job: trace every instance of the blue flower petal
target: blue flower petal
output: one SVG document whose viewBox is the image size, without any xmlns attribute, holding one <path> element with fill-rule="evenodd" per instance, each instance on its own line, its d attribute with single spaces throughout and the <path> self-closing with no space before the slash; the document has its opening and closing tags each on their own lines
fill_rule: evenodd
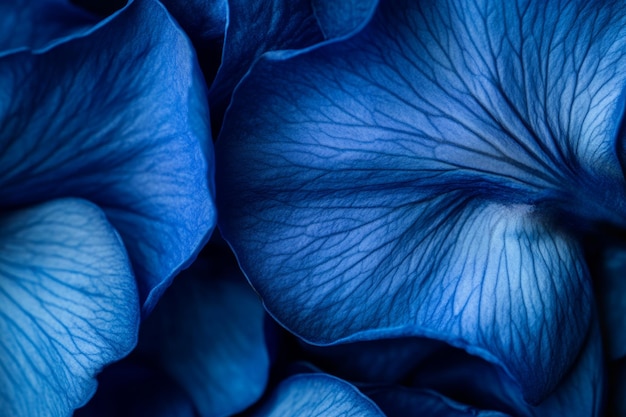
<svg viewBox="0 0 626 417">
<path fill-rule="evenodd" d="M 0 2 L 0 55 L 5 54 L 14 49 L 24 48 L 39 49 L 62 41 L 67 37 L 87 30 L 98 21 L 95 17 L 65 0 L 15 0 Z"/>
<path fill-rule="evenodd" d="M 363 387 L 364 392 L 378 404 L 388 416 L 424 415 L 435 416 L 499 416 L 538 417 L 559 417 L 563 416 L 582 417 L 603 416 L 605 383 L 602 363 L 603 359 L 600 335 L 596 325 L 580 357 L 554 393 L 537 406 L 531 406 L 524 401 L 514 383 L 495 368 L 482 361 L 463 358 L 461 364 L 457 360 L 459 355 L 449 355 L 450 352 L 442 352 L 441 358 L 425 362 L 427 367 L 417 370 L 412 388 L 399 386 Z"/>
<path fill-rule="evenodd" d="M 396 188 L 396 194 L 376 191 L 346 191 L 344 201 L 336 197 L 341 191 L 319 188 L 319 198 L 309 200 L 311 193 L 301 192 L 308 184 L 295 180 L 308 174 L 287 171 L 284 187 L 293 187 L 297 190 L 292 200 L 256 201 L 248 193 L 239 208 L 230 204 L 224 208 L 222 231 L 233 244 L 242 266 L 272 313 L 290 329 L 309 341 L 320 344 L 405 335 L 426 336 L 445 341 L 503 366 L 523 388 L 529 401 L 538 401 L 554 388 L 576 356 L 587 332 L 592 298 L 586 271 L 579 248 L 568 237 L 545 228 L 540 219 L 523 207 L 511 207 L 468 201 L 460 192 L 441 197 L 419 195 L 417 187 L 410 189 Z M 336 184 L 354 185 L 360 182 L 346 174 Z M 230 213 L 243 223 L 241 227 L 229 218 Z M 382 170 L 380 175 L 388 179 L 394 174 Z M 262 176 L 266 186 L 270 177 Z"/>
<path fill-rule="evenodd" d="M 194 43 L 200 46 L 204 42 L 210 42 L 216 39 L 223 38 L 226 29 L 228 10 L 228 0 L 196 0 L 192 1 L 170 0 L 163 0 L 162 2 L 181 25 Z"/>
<path fill-rule="evenodd" d="M 518 385 L 499 368 L 479 358 L 440 342 L 417 338 L 384 339 L 322 347 L 304 345 L 307 355 L 306 359 L 325 371 L 356 384 L 389 415 L 408 415 L 410 409 L 440 411 L 452 415 L 456 412 L 466 415 L 474 410 L 487 410 L 521 417 L 598 416 L 602 415 L 605 380 L 602 345 L 598 325 L 594 321 L 594 326 L 579 357 L 552 394 L 536 406 L 528 404 L 524 399 Z M 410 404 L 421 403 L 419 407 Z"/>
<path fill-rule="evenodd" d="M 595 220 L 623 223 L 624 180 L 614 142 L 623 110 L 625 10 L 622 4 L 515 2 L 515 6 L 477 2 L 459 8 L 445 1 L 422 3 L 399 0 L 380 4 L 371 22 L 355 36 L 305 51 L 275 54 L 259 61 L 237 89 L 218 143 L 220 226 L 244 270 L 272 313 L 292 331 L 315 343 L 377 338 L 394 334 L 426 336 L 441 339 L 504 367 L 531 402 L 538 402 L 551 392 L 575 359 L 587 333 L 590 320 L 591 293 L 587 269 L 571 229 L 591 227 Z"/>
<path fill-rule="evenodd" d="M 340 2 L 329 0 L 312 0 L 312 4 L 317 21 L 326 39 L 334 39 L 346 36 L 357 30 L 362 26 L 369 21 L 377 4 L 376 0 L 348 0 Z"/>
<path fill-rule="evenodd" d="M 287 416 L 312 417 L 316 416 L 333 417 L 380 417 L 385 416 L 372 401 L 361 394 L 355 387 L 344 381 L 326 374 L 300 374 L 291 377 L 282 382 L 254 415 L 256 417 L 270 417 Z"/>
<path fill-rule="evenodd" d="M 572 367 L 559 385 L 556 391 L 534 409 L 534 413 L 528 413 L 534 417 L 558 417 L 562 416 L 583 417 L 595 417 L 604 416 L 606 405 L 606 394 L 607 388 L 604 352 L 600 331 L 597 319 L 594 314 L 594 321 L 581 353 Z"/>
<path fill-rule="evenodd" d="M 228 22 L 221 65 L 210 90 L 211 116 L 216 128 L 220 125 L 225 111 L 229 104 L 233 90 L 255 61 L 265 52 L 275 50 L 304 48 L 324 40 L 323 35 L 316 21 L 310 0 L 281 0 L 261 1 L 229 0 Z"/>
<path fill-rule="evenodd" d="M 187 265 L 205 241 L 215 222 L 215 212 L 212 200 L 212 155 L 205 87 L 189 42 L 161 5 L 154 1 L 138 1 L 131 4 L 87 35 L 63 43 L 43 53 L 19 52 L 0 58 L 0 122 L 3 127 L 0 136 L 0 200 L 4 207 L 14 207 L 64 196 L 83 197 L 101 206 L 124 240 L 136 274 L 144 311 L 149 311 L 175 274 Z"/>
<path fill-rule="evenodd" d="M 305 353 L 306 359 L 325 371 L 346 380 L 354 382 L 384 384 L 393 384 L 408 381 L 424 362 L 431 362 L 434 354 L 442 351 L 444 356 L 451 350 L 447 344 L 436 340 L 411 337 L 393 339 L 379 339 L 362 342 L 345 343 L 328 346 L 317 346 L 299 342 Z"/>
<path fill-rule="evenodd" d="M 269 358 L 265 343 L 264 328 L 265 312 L 258 297 L 241 274 L 232 256 L 227 250 L 210 244 L 207 249 L 210 259 L 200 258 L 187 270 L 181 273 L 150 316 L 142 325 L 138 350 L 139 354 L 153 358 L 191 397 L 200 415 L 205 417 L 232 415 L 245 409 L 258 400 L 264 392 L 269 372 Z"/>
<path fill-rule="evenodd" d="M 75 199 L 62 199 L 12 213 L 4 213 L 0 219 L 0 409 L 3 416 L 45 417 L 66 416 L 90 397 L 96 388 L 95 374 L 106 364 L 124 356 L 135 346 L 139 316 L 139 305 L 136 285 L 122 242 L 101 211 L 90 203 Z"/>
<path fill-rule="evenodd" d="M 466 355 L 461 355 L 457 352 L 445 351 L 424 361 L 424 365 L 413 372 L 415 377 L 410 381 L 410 386 L 437 391 L 460 402 L 469 404 L 480 409 L 498 410 L 514 416 L 543 417 L 576 416 L 584 417 L 601 416 L 604 407 L 605 377 L 603 351 L 598 324 L 595 320 L 580 355 L 554 391 L 543 401 L 535 406 L 528 404 L 524 399 L 517 385 L 497 368 L 477 358 Z"/>
</svg>

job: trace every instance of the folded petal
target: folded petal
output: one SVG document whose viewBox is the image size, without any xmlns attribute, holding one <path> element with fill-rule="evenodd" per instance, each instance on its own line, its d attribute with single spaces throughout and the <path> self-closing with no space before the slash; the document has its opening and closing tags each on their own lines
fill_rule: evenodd
<svg viewBox="0 0 626 417">
<path fill-rule="evenodd" d="M 199 44 L 223 37 L 226 29 L 228 10 L 228 0 L 200 0 L 194 1 L 168 0 L 163 0 L 162 2 L 182 26 L 195 44 Z"/>
<path fill-rule="evenodd" d="M 363 417 L 378 416 L 383 417 L 384 415 L 377 406 L 350 384 L 337 378 L 324 374 L 300 374 L 291 377 L 280 383 L 271 395 L 254 415 L 256 417 L 291 416 L 312 417 L 316 416 L 335 417 Z"/>
<path fill-rule="evenodd" d="M 284 184 L 273 183 L 272 201 L 261 200 L 248 190 L 226 203 L 221 230 L 233 245 L 243 268 L 273 314 L 290 329 L 310 342 L 321 344 L 396 336 L 425 336 L 445 341 L 503 366 L 522 387 L 529 401 L 538 401 L 553 389 L 577 355 L 588 329 L 592 299 L 588 275 L 578 246 L 567 236 L 549 229 L 541 218 L 526 207 L 512 207 L 469 200 L 460 193 L 420 195 L 418 187 L 381 190 L 348 190 L 344 188 L 360 182 L 349 175 L 325 176 L 325 187 L 311 193 L 305 192 L 307 172 L 296 173 L 287 167 Z M 380 176 L 393 179 L 393 172 L 381 170 Z M 235 202 L 240 195 L 244 198 L 238 207 Z M 275 190 L 285 191 L 281 196 L 273 194 Z M 266 186 L 270 177 L 263 177 Z"/>
<path fill-rule="evenodd" d="M 319 25 L 326 39 L 333 39 L 345 36 L 360 28 L 369 21 L 377 4 L 377 0 L 353 0 L 340 2 L 336 2 L 331 0 L 312 0 L 312 5 Z"/>
<path fill-rule="evenodd" d="M 542 402 L 535 406 L 528 404 L 524 399 L 519 386 L 498 367 L 468 353 L 440 342 L 419 338 L 383 339 L 321 347 L 304 346 L 307 353 L 306 358 L 322 370 L 355 384 L 381 407 L 387 415 L 475 415 L 471 413 L 501 414 L 522 417 L 603 416 L 606 381 L 602 346 L 598 323 L 594 321 L 593 326 L 580 355 L 553 392 Z"/>
<path fill-rule="evenodd" d="M 227 248 L 210 245 L 206 248 L 208 259 L 200 258 L 177 278 L 149 318 L 143 323 L 138 350 L 139 354 L 152 358 L 188 393 L 200 415 L 204 417 L 232 415 L 246 409 L 260 398 L 266 387 L 269 371 L 269 360 L 264 333 L 264 323 L 265 313 L 260 301 L 239 270 L 236 262 Z"/>
<path fill-rule="evenodd" d="M 188 35 L 192 42 L 205 78 L 209 84 L 213 81 L 218 70 L 221 60 L 228 15 L 228 0 L 163 0 L 162 2 L 177 20 Z"/>
<path fill-rule="evenodd" d="M 0 137 L 0 198 L 4 207 L 15 207 L 64 196 L 78 196 L 92 201 L 101 206 L 124 240 L 136 274 L 141 298 L 145 311 L 150 310 L 174 274 L 187 265 L 205 241 L 216 219 L 212 201 L 212 156 L 205 89 L 193 51 L 187 39 L 160 4 L 152 0 L 133 2 L 87 36 L 72 39 L 42 53 L 19 52 L 0 58 L 0 122 L 3 128 Z"/>
<path fill-rule="evenodd" d="M 506 416 L 551 417 L 569 416 L 576 417 L 603 416 L 604 406 L 604 390 L 605 386 L 602 362 L 602 351 L 599 334 L 596 327 L 581 356 L 554 393 L 543 402 L 535 407 L 528 405 L 521 397 L 518 388 L 505 376 L 498 373 L 496 369 L 480 361 L 457 363 L 454 356 L 450 358 L 443 356 L 433 364 L 433 369 L 422 369 L 418 375 L 420 389 L 398 386 L 364 387 L 363 391 L 378 404 L 387 416 L 425 415 L 446 417 L 459 416 Z"/>
<path fill-rule="evenodd" d="M 550 393 L 578 355 L 590 322 L 591 293 L 587 269 L 573 231 L 593 226 L 596 219 L 623 224 L 624 182 L 615 143 L 623 106 L 625 7 L 618 3 L 558 2 L 518 1 L 514 7 L 477 1 L 461 8 L 444 1 L 420 3 L 399 0 L 381 3 L 369 24 L 353 37 L 301 52 L 276 54 L 258 62 L 238 88 L 221 132 L 218 157 L 221 230 L 234 248 L 244 270 L 272 313 L 285 325 L 311 342 L 323 344 L 395 334 L 426 336 L 444 340 L 503 366 L 533 403 Z"/>
<path fill-rule="evenodd" d="M 65 0 L 16 0 L 0 2 L 0 56 L 14 49 L 23 48 L 39 49 L 63 41 L 68 37 L 85 31 L 97 23 L 96 17 L 73 5 Z"/>
<path fill-rule="evenodd" d="M 432 339 L 409 337 L 402 337 L 393 339 L 378 339 L 367 341 L 338 344 L 330 346 L 318 346 L 301 343 L 306 359 L 325 371 L 346 380 L 353 382 L 383 384 L 399 384 L 412 378 L 417 369 L 425 362 L 432 362 L 432 356 L 441 351 L 443 356 L 450 351 L 448 344 Z"/>
<path fill-rule="evenodd" d="M 137 289 L 123 244 L 101 211 L 90 203 L 75 199 L 62 199 L 12 213 L 4 213 L 0 219 L 0 405 L 3 415 L 31 417 L 36 416 L 49 417 L 69 415 L 73 409 L 83 404 L 93 393 L 96 387 L 95 375 L 106 364 L 125 356 L 133 347 L 136 341 L 139 313 Z"/>
<path fill-rule="evenodd" d="M 553 393 L 540 403 L 534 406 L 527 403 L 515 382 L 496 367 L 478 358 L 450 349 L 441 351 L 424 361 L 422 366 L 413 370 L 413 378 L 409 386 L 432 390 L 451 398 L 461 403 L 468 404 L 478 409 L 497 410 L 513 416 L 542 417 L 574 416 L 579 417 L 602 416 L 605 406 L 606 379 L 602 346 L 598 323 L 594 321 L 582 350 L 572 367 L 565 375 Z"/>
<path fill-rule="evenodd" d="M 233 90 L 255 61 L 265 52 L 284 49 L 295 49 L 304 48 L 324 40 L 323 35 L 315 18 L 311 2 L 307 0 L 280 0 L 262 1 L 228 0 L 228 25 L 225 37 L 222 62 L 210 91 L 211 112 L 214 128 L 219 128 L 225 111 L 229 104 Z"/>
</svg>

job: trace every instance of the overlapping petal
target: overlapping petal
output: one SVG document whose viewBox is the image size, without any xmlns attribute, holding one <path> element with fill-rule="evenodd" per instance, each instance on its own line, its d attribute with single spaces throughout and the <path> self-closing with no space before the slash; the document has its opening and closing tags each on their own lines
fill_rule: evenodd
<svg viewBox="0 0 626 417">
<path fill-rule="evenodd" d="M 39 49 L 62 41 L 67 37 L 85 31 L 97 22 L 97 18 L 64 0 L 15 0 L 0 2 L 0 56 L 12 50 L 23 48 Z"/>
<path fill-rule="evenodd" d="M 215 39 L 223 38 L 226 29 L 228 10 L 228 0 L 206 0 L 194 1 L 164 0 L 162 2 L 179 22 L 195 43 L 199 46 L 205 42 L 209 42 Z"/>
<path fill-rule="evenodd" d="M 88 399 L 96 388 L 95 375 L 106 364 L 125 356 L 135 344 L 139 317 L 139 301 L 134 277 L 122 242 L 99 209 L 90 203 L 75 199 L 62 199 L 12 213 L 3 213 L 0 224 L 0 415 L 16 417 L 65 417 Z"/>
<path fill-rule="evenodd" d="M 132 2 L 106 22 L 83 36 L 73 38 L 41 53 L 19 52 L 0 58 L 0 186 L 0 197 L 3 207 L 18 207 L 64 196 L 79 196 L 101 206 L 124 240 L 137 277 L 141 300 L 145 311 L 150 310 L 175 273 L 187 265 L 205 241 L 216 219 L 212 201 L 212 156 L 205 88 L 189 41 L 158 2 L 145 0 Z"/>
<path fill-rule="evenodd" d="M 595 220 L 622 223 L 623 180 L 616 140 L 623 108 L 625 7 L 612 3 L 518 1 L 513 4 L 476 1 L 463 6 L 449 1 L 413 2 L 401 0 L 380 3 L 370 23 L 353 37 L 300 53 L 279 54 L 260 61 L 238 88 L 219 141 L 219 199 L 222 212 L 221 229 L 237 254 L 243 268 L 273 314 L 292 330 L 312 342 L 323 344 L 395 334 L 438 337 L 502 366 L 521 387 L 527 401 L 538 402 L 551 392 L 576 358 L 589 329 L 592 302 L 587 269 L 573 231 L 592 226 Z"/>
<path fill-rule="evenodd" d="M 376 405 L 358 391 L 355 387 L 344 381 L 326 374 L 300 374 L 291 377 L 282 382 L 254 415 L 256 417 L 300 416 L 305 417 L 323 416 L 328 417 L 380 417 L 385 416 Z"/>
<path fill-rule="evenodd" d="M 240 412 L 256 402 L 264 392 L 269 374 L 269 359 L 265 340 L 264 327 L 265 313 L 258 297 L 242 276 L 227 249 L 209 244 L 209 259 L 201 258 L 178 277 L 148 320 L 144 321 L 137 353 L 153 360 L 188 393 L 200 415 L 204 417 L 227 416 Z"/>
<path fill-rule="evenodd" d="M 225 38 L 222 62 L 210 91 L 211 113 L 215 127 L 220 126 L 224 113 L 230 102 L 233 90 L 255 61 L 265 52 L 275 50 L 304 48 L 325 40 L 315 18 L 311 2 L 304 0 L 286 0 L 258 1 L 228 0 L 228 25 Z"/>
<path fill-rule="evenodd" d="M 516 384 L 496 367 L 474 357 L 449 350 L 444 350 L 424 361 L 422 366 L 413 371 L 413 377 L 409 385 L 423 389 L 430 389 L 463 403 L 469 404 L 476 408 L 486 410 L 497 410 L 513 416 L 543 417 L 576 416 L 602 416 L 605 408 L 605 394 L 606 380 L 602 346 L 598 323 L 594 322 L 580 354 L 555 391 L 543 401 L 535 406 L 527 404 Z"/>
<path fill-rule="evenodd" d="M 603 351 L 598 323 L 594 322 L 581 353 L 554 392 L 536 406 L 529 405 L 524 399 L 518 385 L 497 366 L 444 343 L 422 338 L 382 339 L 321 347 L 304 345 L 307 353 L 306 358 L 322 370 L 355 384 L 370 397 L 389 415 L 404 415 L 411 409 L 415 415 L 472 415 L 479 412 L 492 412 L 521 417 L 601 416 L 605 407 L 604 397 L 606 378 L 603 362 Z"/>
<path fill-rule="evenodd" d="M 301 342 L 307 360 L 323 370 L 344 379 L 355 383 L 378 384 L 396 384 L 405 382 L 411 379 L 424 362 L 435 362 L 431 358 L 440 352 L 444 355 L 451 350 L 447 344 L 436 340 L 411 337 L 403 337 L 392 339 L 378 339 L 362 342 L 345 343 L 329 346 L 319 346 L 311 345 Z"/>
<path fill-rule="evenodd" d="M 312 0 L 311 3 L 318 23 L 326 39 L 336 39 L 350 34 L 368 22 L 377 4 L 376 0 L 353 0 L 340 2 L 336 2 L 331 0 Z"/>
</svg>

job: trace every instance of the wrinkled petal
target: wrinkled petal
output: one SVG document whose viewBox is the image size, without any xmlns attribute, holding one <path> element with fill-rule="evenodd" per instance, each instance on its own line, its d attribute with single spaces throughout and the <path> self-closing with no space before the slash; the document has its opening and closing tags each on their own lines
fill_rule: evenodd
<svg viewBox="0 0 626 417">
<path fill-rule="evenodd" d="M 150 368 L 135 362 L 132 354 L 128 358 L 105 369 L 98 379 L 99 385 L 96 394 L 88 404 L 74 413 L 74 417 L 198 417 L 192 402 L 181 387 L 167 376 L 163 371 Z"/>
<path fill-rule="evenodd" d="M 316 21 L 310 0 L 283 0 L 261 1 L 228 0 L 228 24 L 224 44 L 222 63 L 210 90 L 211 114 L 215 129 L 220 126 L 225 111 L 230 102 L 233 90 L 255 61 L 265 52 L 275 50 L 304 48 L 324 40 L 322 33 Z"/>
<path fill-rule="evenodd" d="M 312 417 L 322 416 L 327 417 L 383 417 L 384 415 L 373 402 L 359 392 L 355 387 L 344 381 L 326 374 L 300 374 L 291 377 L 280 383 L 258 411 L 254 413 L 254 417 L 268 417 L 289 416 Z"/>
<path fill-rule="evenodd" d="M 206 250 L 210 259 L 200 258 L 187 270 L 178 276 L 153 313 L 143 325 L 139 345 L 139 353 L 153 358 L 192 398 L 201 417 L 232 415 L 245 409 L 258 400 L 263 393 L 268 379 L 269 359 L 264 336 L 264 310 L 259 299 L 242 275 L 227 248 L 209 245 Z"/>
<path fill-rule="evenodd" d="M 125 356 L 136 342 L 139 313 L 137 289 L 123 244 L 100 210 L 92 204 L 76 199 L 64 199 L 3 215 L 0 219 L 0 409 L 3 415 L 31 417 L 64 417 L 87 400 L 96 388 L 95 374 L 106 364 Z"/>
<path fill-rule="evenodd" d="M 95 17 L 65 0 L 14 0 L 0 2 L 0 56 L 12 50 L 22 48 L 40 49 L 62 41 L 71 36 L 85 31 L 98 22 Z"/>
<path fill-rule="evenodd" d="M 14 207 L 64 196 L 79 196 L 100 205 L 122 237 L 132 261 L 145 311 L 150 310 L 175 273 L 186 266 L 205 241 L 216 219 L 211 194 L 212 180 L 212 155 L 205 90 L 193 51 L 188 41 L 158 2 L 146 0 L 132 3 L 88 36 L 73 39 L 43 53 L 20 52 L 0 58 L 0 192 L 3 207 Z"/>
<path fill-rule="evenodd" d="M 348 35 L 362 26 L 369 21 L 378 2 L 374 0 L 348 0 L 340 2 L 329 0 L 312 0 L 312 4 L 318 24 L 323 32 L 326 39 L 334 39 Z"/>
<path fill-rule="evenodd" d="M 587 228 L 596 220 L 623 223 L 624 185 L 615 142 L 623 107 L 625 6 L 615 3 L 517 1 L 513 6 L 476 1 L 460 8 L 446 1 L 414 2 L 400 0 L 381 3 L 370 23 L 355 36 L 306 51 L 275 54 L 259 61 L 238 88 L 219 139 L 219 191 L 222 232 L 235 250 L 242 267 L 272 313 L 291 330 L 315 343 L 377 338 L 392 334 L 427 336 L 443 340 L 500 365 L 521 385 L 527 401 L 538 402 L 551 392 L 577 356 L 589 328 L 591 296 L 587 269 L 571 229 Z"/>
</svg>

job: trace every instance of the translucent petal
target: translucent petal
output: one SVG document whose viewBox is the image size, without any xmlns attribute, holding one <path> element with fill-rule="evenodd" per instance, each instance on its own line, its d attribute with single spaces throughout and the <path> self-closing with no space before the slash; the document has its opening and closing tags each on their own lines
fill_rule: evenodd
<svg viewBox="0 0 626 417">
<path fill-rule="evenodd" d="M 139 318 L 139 304 L 135 281 L 121 240 L 98 208 L 82 200 L 62 199 L 12 213 L 4 213 L 0 219 L 0 405 L 1 415 L 16 417 L 64 417 L 87 400 L 96 388 L 95 374 L 106 364 L 125 356 L 135 345 Z"/>
<path fill-rule="evenodd" d="M 323 36 L 313 13 L 311 2 L 307 0 L 281 0 L 261 1 L 229 0 L 228 22 L 221 65 L 210 91 L 211 115 L 215 129 L 220 126 L 224 113 L 230 102 L 233 90 L 255 61 L 265 52 L 275 50 L 304 48 L 324 40 Z"/>
<path fill-rule="evenodd" d="M 280 383 L 271 395 L 253 416 L 257 417 L 299 416 L 304 417 L 368 417 L 373 416 L 380 417 L 384 416 L 377 406 L 364 396 L 355 388 L 346 382 L 326 374 L 299 374 L 291 377 Z"/>
<path fill-rule="evenodd" d="M 446 1 L 419 3 L 401 0 L 381 3 L 369 24 L 353 37 L 300 52 L 275 54 L 259 61 L 237 89 L 219 140 L 221 229 L 235 250 L 242 267 L 272 313 L 289 328 L 310 341 L 323 344 L 395 334 L 427 336 L 444 340 L 504 367 L 531 402 L 538 402 L 552 391 L 576 358 L 589 328 L 591 297 L 588 273 L 574 232 L 592 226 L 598 220 L 624 224 L 624 182 L 615 143 L 623 110 L 625 7 L 619 3 L 517 1 L 513 6 L 476 1 L 462 7 Z"/>
<path fill-rule="evenodd" d="M 212 155 L 205 87 L 190 43 L 159 3 L 149 0 L 132 3 L 86 36 L 72 39 L 42 53 L 19 52 L 0 58 L 0 197 L 3 207 L 16 207 L 65 196 L 80 196 L 101 206 L 124 240 L 137 277 L 141 300 L 146 311 L 150 310 L 175 273 L 187 265 L 205 241 L 215 222 L 215 212 L 212 200 Z"/>
</svg>

